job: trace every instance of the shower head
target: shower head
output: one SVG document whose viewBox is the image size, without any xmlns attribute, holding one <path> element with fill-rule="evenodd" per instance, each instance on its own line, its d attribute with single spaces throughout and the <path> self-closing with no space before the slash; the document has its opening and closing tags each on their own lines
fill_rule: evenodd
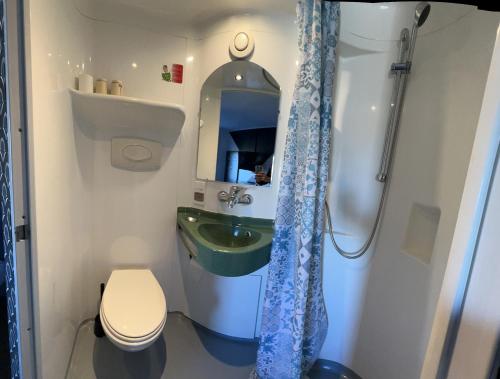
<svg viewBox="0 0 500 379">
<path fill-rule="evenodd" d="M 415 11 L 414 21 L 417 26 L 417 27 L 421 27 L 425 22 L 430 12 L 431 7 L 429 3 L 425 2 L 421 2 L 417 4 Z"/>
<path fill-rule="evenodd" d="M 425 22 L 429 15 L 431 7 L 429 3 L 425 2 L 421 2 L 417 4 L 415 9 L 414 22 L 411 33 L 410 40 L 408 47 L 408 51 L 406 55 L 406 61 L 411 63 L 410 64 L 406 69 L 407 73 L 410 73 L 411 64 L 412 59 L 416 41 L 418 30 Z"/>
</svg>

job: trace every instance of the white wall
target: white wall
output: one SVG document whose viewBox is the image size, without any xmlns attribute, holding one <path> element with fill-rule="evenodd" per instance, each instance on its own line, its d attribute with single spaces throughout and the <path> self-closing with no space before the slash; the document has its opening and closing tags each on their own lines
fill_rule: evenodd
<svg viewBox="0 0 500 379">
<path fill-rule="evenodd" d="M 175 141 L 164 149 L 161 169 L 155 172 L 141 173 L 119 170 L 110 165 L 110 142 L 86 135 L 74 122 L 67 87 L 75 88 L 75 76 L 83 69 L 96 77 L 124 80 L 126 95 L 180 104 L 184 102 L 184 86 L 161 81 L 162 64 L 186 63 L 186 39 L 113 24 L 92 21 L 78 13 L 71 2 L 55 0 L 49 2 L 34 0 L 29 4 L 31 103 L 31 132 L 30 139 L 32 207 L 34 226 L 33 250 L 35 257 L 35 311 L 37 318 L 37 333 L 38 361 L 41 378 L 63 378 L 78 326 L 83 320 L 96 315 L 99 295 L 99 282 L 105 282 L 112 268 L 131 265 L 151 267 L 162 285 L 174 310 L 176 302 L 175 288 L 179 288 L 180 272 L 177 262 L 169 263 L 177 257 L 175 248 L 176 180 L 182 170 Z"/>
<path fill-rule="evenodd" d="M 177 178 L 182 175 L 183 165 L 179 159 L 180 141 L 172 141 L 172 144 L 163 148 L 162 165 L 159 171 L 145 172 L 134 172 L 113 168 L 110 163 L 110 141 L 98 139 L 93 141 L 93 151 L 81 150 L 81 158 L 93 153 L 93 167 L 86 173 L 88 185 L 92 187 L 92 208 L 93 278 L 88 289 L 97 303 L 98 297 L 97 286 L 99 282 L 105 282 L 113 268 L 136 266 L 151 268 L 162 286 L 168 299 L 169 310 L 175 310 L 180 278 L 175 247 L 176 233 L 176 202 Z M 170 67 L 172 63 L 186 64 L 186 39 L 112 23 L 94 22 L 94 44 L 95 75 L 111 79 L 115 78 L 124 80 L 125 95 L 184 105 L 185 86 L 163 81 L 161 77 L 162 67 L 165 63 Z M 132 63 L 138 64 L 135 69 Z"/>
<path fill-rule="evenodd" d="M 381 184 L 375 180 L 382 152 L 393 80 L 388 74 L 388 69 L 398 54 L 398 46 L 394 41 L 398 39 L 401 29 L 410 23 L 412 6 L 389 6 L 384 10 L 377 4 L 342 4 L 340 44 L 338 48 L 339 57 L 336 83 L 333 140 L 328 198 L 336 241 L 344 249 L 352 253 L 365 243 L 373 225 L 382 188 Z M 320 357 L 338 362 L 350 367 L 357 344 L 367 281 L 373 253 L 373 245 L 361 259 L 347 260 L 337 253 L 330 239 L 330 235 L 326 233 L 324 242 L 323 271 L 324 294 L 328 312 L 329 326 L 327 337 Z M 375 25 L 366 20 L 382 20 Z"/>
<path fill-rule="evenodd" d="M 91 65 L 91 31 L 89 23 L 79 16 L 69 1 L 62 0 L 33 0 L 26 3 L 27 36 L 29 53 L 28 62 L 29 116 L 30 122 L 29 135 L 31 208 L 33 233 L 32 250 L 34 259 L 35 327 L 39 370 L 42 378 L 63 378 L 76 331 L 89 306 L 86 288 L 86 273 L 90 270 L 87 259 L 92 249 L 91 233 L 90 188 L 82 173 L 82 168 L 89 168 L 92 163 L 89 159 L 79 160 L 75 145 L 90 149 L 90 143 L 73 125 L 70 101 L 66 88 L 74 85 L 75 72 L 84 64 L 88 70 Z"/>
</svg>

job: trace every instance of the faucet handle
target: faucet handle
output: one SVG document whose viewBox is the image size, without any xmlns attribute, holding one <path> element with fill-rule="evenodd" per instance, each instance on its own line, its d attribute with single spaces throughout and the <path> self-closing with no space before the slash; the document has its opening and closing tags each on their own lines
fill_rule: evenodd
<svg viewBox="0 0 500 379">
<path fill-rule="evenodd" d="M 230 189 L 230 193 L 231 195 L 235 195 L 239 193 L 242 189 L 242 187 L 236 186 L 231 186 Z"/>
<path fill-rule="evenodd" d="M 223 190 L 218 192 L 217 196 L 219 200 L 220 201 L 224 201 L 224 202 L 228 201 L 229 197 L 229 193 Z"/>
<path fill-rule="evenodd" d="M 252 204 L 253 200 L 253 197 L 249 194 L 242 194 L 239 199 L 239 203 L 242 204 L 247 205 Z"/>
<path fill-rule="evenodd" d="M 244 189 L 244 187 L 236 186 L 230 186 L 229 193 L 223 190 L 218 192 L 217 196 L 219 201 L 227 203 L 228 208 L 233 208 L 237 204 L 251 204 L 253 201 L 252 195 L 246 194 L 239 195 Z"/>
</svg>

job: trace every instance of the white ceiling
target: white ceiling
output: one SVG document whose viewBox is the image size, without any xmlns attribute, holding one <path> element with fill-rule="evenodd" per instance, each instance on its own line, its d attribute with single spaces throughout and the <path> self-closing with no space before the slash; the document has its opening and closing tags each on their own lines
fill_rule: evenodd
<svg viewBox="0 0 500 379">
<path fill-rule="evenodd" d="M 107 0 L 115 3 L 144 9 L 149 12 L 161 13 L 170 19 L 174 19 L 178 22 L 182 23 L 193 24 L 219 18 L 219 17 L 236 13 L 240 14 L 245 12 L 252 13 L 284 12 L 288 13 L 295 14 L 296 0 L 138 0 Z"/>
<path fill-rule="evenodd" d="M 297 0 L 67 0 L 73 2 L 77 10 L 84 16 L 97 21 L 111 22 L 144 28 L 153 31 L 166 33 L 178 36 L 200 38 L 200 34 L 207 27 L 226 17 L 237 15 L 241 16 L 246 14 L 283 15 L 287 17 L 295 17 L 295 12 Z"/>
<path fill-rule="evenodd" d="M 270 15 L 274 18 L 277 14 L 295 18 L 296 0 L 72 0 L 79 11 L 85 16 L 97 20 L 131 25 L 179 36 L 201 38 L 205 29 L 219 20 L 232 15 L 259 14 Z M 374 3 L 342 2 L 341 7 L 342 20 L 341 24 L 340 37 L 343 42 L 363 49 L 362 40 L 366 40 L 369 50 L 378 48 L 374 45 L 374 41 L 399 41 L 401 28 L 412 27 L 416 1 Z M 429 19 L 419 32 L 420 36 L 439 30 L 457 21 L 475 9 L 473 6 L 447 3 L 431 2 L 432 6 Z"/>
</svg>

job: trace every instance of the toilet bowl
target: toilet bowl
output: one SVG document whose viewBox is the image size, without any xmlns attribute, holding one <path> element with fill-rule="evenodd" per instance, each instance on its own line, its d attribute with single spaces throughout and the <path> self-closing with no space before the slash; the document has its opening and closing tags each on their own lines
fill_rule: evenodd
<svg viewBox="0 0 500 379">
<path fill-rule="evenodd" d="M 120 349 L 127 351 L 139 351 L 151 346 L 162 333 L 166 321 L 167 311 L 165 297 L 161 287 L 151 271 L 146 269 L 128 269 L 126 270 L 114 270 L 108 281 L 102 299 L 100 309 L 100 318 L 103 329 L 109 340 Z"/>
</svg>

